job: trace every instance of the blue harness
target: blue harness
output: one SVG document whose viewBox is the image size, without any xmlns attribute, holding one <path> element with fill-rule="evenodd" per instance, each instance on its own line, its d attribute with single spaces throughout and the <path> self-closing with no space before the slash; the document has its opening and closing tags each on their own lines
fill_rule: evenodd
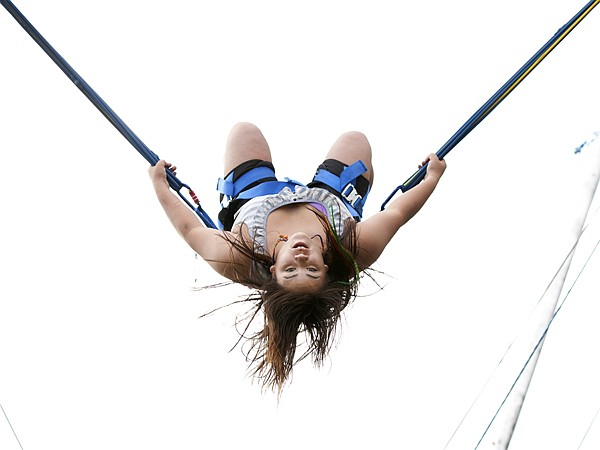
<svg viewBox="0 0 600 450">
<path fill-rule="evenodd" d="M 296 186 L 306 186 L 301 183 L 287 178 L 283 181 L 267 181 L 244 191 L 246 187 L 259 180 L 275 176 L 275 172 L 268 167 L 257 167 L 245 173 L 233 183 L 233 170 L 225 179 L 219 178 L 217 186 L 217 190 L 224 195 L 221 205 L 225 208 L 232 199 L 250 199 L 260 196 L 276 194 L 288 186 L 294 193 Z M 337 192 L 353 217 L 362 218 L 363 208 L 371 186 L 363 197 L 356 191 L 356 182 L 359 176 L 366 172 L 367 168 L 360 159 L 353 164 L 343 169 L 342 173 L 338 176 L 324 169 L 320 168 L 314 177 L 312 182 L 321 182 Z M 222 229 L 222 224 L 218 224 Z"/>
</svg>

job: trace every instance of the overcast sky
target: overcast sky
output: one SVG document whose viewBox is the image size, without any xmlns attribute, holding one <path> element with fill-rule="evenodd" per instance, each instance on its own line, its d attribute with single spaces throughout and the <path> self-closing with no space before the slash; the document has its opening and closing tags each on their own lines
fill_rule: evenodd
<svg viewBox="0 0 600 450">
<path fill-rule="evenodd" d="M 169 225 L 153 194 L 145 162 L 2 8 L 0 18 L 0 147 L 6 163 L 2 178 L 0 337 L 0 401 L 25 449 L 82 449 L 315 448 L 443 449 L 513 341 L 531 326 L 531 313 L 566 254 L 576 207 L 578 181 L 590 173 L 573 150 L 600 130 L 599 68 L 600 10 L 593 11 L 500 106 L 447 157 L 448 170 L 425 209 L 399 232 L 375 266 L 382 289 L 365 282 L 355 303 L 346 312 L 341 338 L 324 368 L 316 371 L 308 361 L 299 364 L 279 403 L 246 377 L 246 364 L 239 348 L 229 352 L 238 337 L 232 323 L 245 308 L 231 307 L 203 320 L 197 317 L 248 292 L 236 286 L 197 291 L 192 288 L 224 281 L 190 251 Z M 578 0 L 432 1 L 427 2 L 355 1 L 147 1 L 16 0 L 17 7 L 154 152 L 179 166 L 179 178 L 192 186 L 213 219 L 218 211 L 216 184 L 228 130 L 239 120 L 258 124 L 270 144 L 278 175 L 308 181 L 334 140 L 346 130 L 361 130 L 371 141 L 376 178 L 364 215 L 374 214 L 391 190 L 408 178 L 425 155 L 435 151 L 586 2 Z M 599 257 L 594 255 L 551 328 L 510 450 L 577 448 L 600 406 Z M 479 403 L 475 416 L 467 419 L 447 448 L 474 448 L 500 403 L 497 397 Z M 587 229 L 569 275 L 572 280 L 600 237 L 598 216 Z M 0 415 L 0 449 L 20 449 L 6 421 Z M 600 447 L 600 417 L 591 429 L 581 449 Z M 506 369 L 512 381 L 525 361 L 520 360 Z M 489 390 L 505 391 L 505 384 L 492 382 Z"/>
</svg>

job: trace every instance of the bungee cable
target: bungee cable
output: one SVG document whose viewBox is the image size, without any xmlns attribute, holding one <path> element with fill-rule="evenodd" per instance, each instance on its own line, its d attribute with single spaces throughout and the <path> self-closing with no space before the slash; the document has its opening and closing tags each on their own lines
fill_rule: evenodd
<svg viewBox="0 0 600 450">
<path fill-rule="evenodd" d="M 600 3 L 600 0 L 591 0 L 588 4 L 577 13 L 573 18 L 557 31 L 553 37 L 532 57 L 477 111 L 473 115 L 435 154 L 441 159 L 445 156 L 498 106 L 537 66 L 591 11 L 595 7 Z M 426 163 L 401 185 L 396 188 L 388 197 L 381 206 L 381 210 L 384 210 L 386 205 L 399 190 L 405 192 L 414 187 L 424 179 L 428 164 Z"/>
<path fill-rule="evenodd" d="M 66 75 L 107 119 L 131 144 L 151 165 L 155 165 L 160 159 L 157 155 L 148 148 L 141 140 L 120 118 L 106 103 L 48 42 L 16 7 L 10 0 L 0 0 L 0 2 L 13 17 Z M 189 207 L 194 210 L 206 226 L 210 228 L 216 228 L 214 223 L 202 208 L 198 198 L 194 192 L 187 184 L 183 183 L 170 171 L 166 170 L 167 179 L 170 186 Z M 195 206 L 181 192 L 182 188 L 186 188 Z"/>
<path fill-rule="evenodd" d="M 441 159 L 445 156 L 499 105 L 552 50 L 599 4 L 600 0 L 592 0 L 569 21 L 521 68 L 435 153 Z M 10 0 L 0 0 L 0 2 L 34 40 L 83 93 L 134 147 L 151 165 L 155 165 L 160 158 L 147 147 L 88 84 L 77 73 L 32 25 Z M 167 170 L 167 178 L 170 186 L 190 208 L 195 211 L 208 228 L 217 228 L 206 212 L 202 209 L 198 198 L 188 185 L 181 182 L 177 177 Z M 417 185 L 424 179 L 428 164 L 426 163 L 406 181 L 394 189 L 381 206 L 381 210 L 385 209 L 386 205 L 399 190 L 405 192 Z M 185 187 L 196 206 L 194 207 L 180 191 Z"/>
</svg>

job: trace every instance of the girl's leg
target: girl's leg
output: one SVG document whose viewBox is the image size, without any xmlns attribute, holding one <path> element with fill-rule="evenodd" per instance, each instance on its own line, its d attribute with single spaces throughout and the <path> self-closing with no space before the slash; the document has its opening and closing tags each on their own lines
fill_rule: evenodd
<svg viewBox="0 0 600 450">
<path fill-rule="evenodd" d="M 245 122 L 235 124 L 228 137 L 224 158 L 224 178 L 234 183 L 242 176 L 256 168 L 267 167 L 273 170 L 270 149 L 262 133 L 255 125 Z M 220 198 L 223 207 L 218 216 L 221 228 L 228 231 L 233 227 L 235 214 L 249 199 L 227 198 L 227 202 L 223 202 L 225 196 L 221 193 Z M 246 187 L 237 187 L 243 191 L 264 182 L 277 180 L 274 175 L 252 181 Z"/>
<path fill-rule="evenodd" d="M 242 122 L 235 125 L 230 132 L 227 142 L 224 158 L 224 174 L 226 175 L 242 163 L 247 161 L 256 159 L 265 161 L 272 162 L 272 159 L 269 147 L 261 131 L 255 125 L 246 122 Z"/>
<path fill-rule="evenodd" d="M 332 146 L 326 156 L 326 159 L 335 159 L 349 166 L 361 159 L 369 170 L 361 175 L 366 178 L 372 187 L 374 176 L 372 164 L 372 153 L 370 144 L 365 135 L 359 132 L 353 131 L 341 135 Z"/>
</svg>

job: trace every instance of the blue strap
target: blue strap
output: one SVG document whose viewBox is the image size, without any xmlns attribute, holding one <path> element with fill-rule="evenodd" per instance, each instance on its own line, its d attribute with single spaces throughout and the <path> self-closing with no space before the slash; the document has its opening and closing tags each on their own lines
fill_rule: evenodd
<svg viewBox="0 0 600 450">
<path fill-rule="evenodd" d="M 338 176 L 324 169 L 320 169 L 315 176 L 314 180 L 324 183 L 336 190 L 340 192 L 350 183 L 355 183 L 357 178 L 368 170 L 362 160 L 358 160 L 353 164 L 345 168 L 342 172 L 340 176 Z"/>
<path fill-rule="evenodd" d="M 371 187 L 363 197 L 358 194 L 356 190 L 356 181 L 358 177 L 367 171 L 367 167 L 362 160 L 358 160 L 353 164 L 345 168 L 339 176 L 336 175 L 324 169 L 319 169 L 313 180 L 326 184 L 341 194 L 344 203 L 352 215 L 356 217 L 362 218 L 362 210 Z"/>
<path fill-rule="evenodd" d="M 267 181 L 260 184 L 249 189 L 245 189 L 251 184 L 263 179 L 275 177 L 275 173 L 270 167 L 255 167 L 241 176 L 233 183 L 233 172 L 228 175 L 225 179 L 219 179 L 217 185 L 217 190 L 225 196 L 224 202 L 221 203 L 224 208 L 232 199 L 249 199 L 260 196 L 276 194 L 287 187 L 294 191 L 297 185 L 305 186 L 302 183 L 286 178 L 285 181 Z"/>
<path fill-rule="evenodd" d="M 257 181 L 275 176 L 274 171 L 268 167 L 257 167 L 245 173 L 233 183 L 233 171 L 224 179 L 218 179 L 217 190 L 225 195 L 225 202 L 221 203 L 224 208 L 231 199 L 250 199 L 260 196 L 276 194 L 288 186 L 294 193 L 296 186 L 305 186 L 301 183 L 287 178 L 283 181 L 267 181 L 249 189 L 243 190 L 248 186 Z M 360 160 L 345 168 L 339 176 L 324 169 L 319 169 L 313 180 L 323 183 L 339 193 L 352 216 L 361 218 L 364 205 L 370 188 L 364 196 L 359 195 L 356 189 L 356 179 L 368 170 L 364 162 Z"/>
<path fill-rule="evenodd" d="M 247 172 L 241 176 L 233 183 L 233 171 L 224 179 L 219 178 L 217 186 L 217 190 L 230 198 L 234 198 L 245 188 L 249 185 L 258 180 L 275 176 L 274 171 L 268 167 L 257 167 Z"/>
<path fill-rule="evenodd" d="M 254 187 L 240 193 L 234 198 L 239 199 L 250 199 L 261 196 L 276 194 L 280 192 L 286 187 L 290 188 L 295 193 L 295 186 L 303 186 L 303 184 L 290 179 L 286 178 L 287 181 L 270 181 L 264 182 Z M 220 205 L 225 208 L 234 197 L 226 195 Z M 219 220 L 219 228 L 224 230 L 224 225 Z M 249 183 L 256 181 L 265 177 L 259 177 Z M 259 167 L 248 172 L 248 174 L 255 170 L 260 169 Z M 221 185 L 221 180 L 219 180 L 219 184 Z M 227 185 L 224 182 L 223 185 Z"/>
<path fill-rule="evenodd" d="M 285 179 L 289 181 L 270 181 L 262 183 L 239 194 L 236 198 L 239 199 L 249 199 L 254 198 L 260 196 L 277 194 L 287 187 L 291 189 L 294 193 L 296 186 L 305 186 L 298 182 L 289 179 Z"/>
</svg>

